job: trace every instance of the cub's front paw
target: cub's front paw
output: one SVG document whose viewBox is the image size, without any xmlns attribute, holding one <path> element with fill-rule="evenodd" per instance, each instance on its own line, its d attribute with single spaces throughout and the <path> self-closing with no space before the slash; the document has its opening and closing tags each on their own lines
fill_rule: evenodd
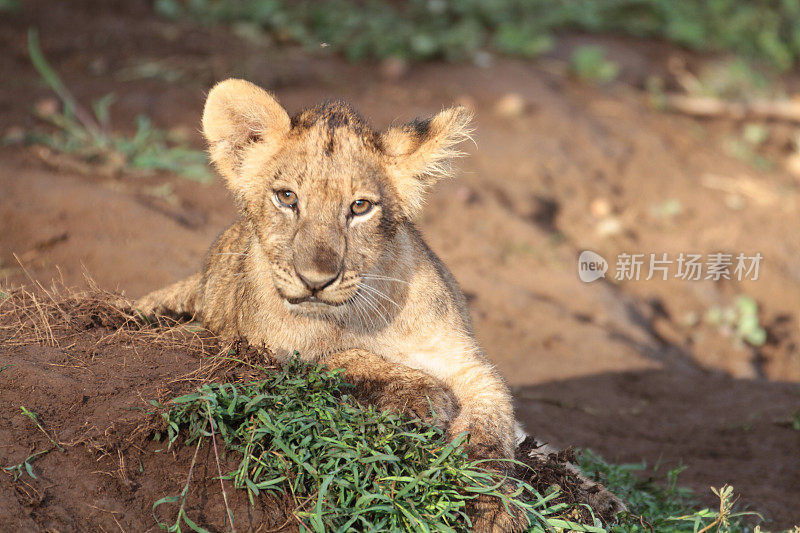
<svg viewBox="0 0 800 533">
<path fill-rule="evenodd" d="M 361 403 L 375 405 L 381 410 L 396 411 L 441 427 L 446 430 L 458 413 L 460 406 L 451 390 L 437 379 L 421 371 L 396 363 L 390 363 L 370 352 L 358 348 L 325 356 L 321 362 L 331 369 L 344 369 L 343 376 L 345 380 L 354 386 L 350 393 Z"/>
<path fill-rule="evenodd" d="M 166 307 L 158 297 L 150 294 L 134 302 L 132 306 L 132 313 L 138 319 L 150 323 L 160 323 L 163 318 L 167 318 L 172 319 L 177 317 L 172 310 Z"/>
<path fill-rule="evenodd" d="M 149 319 L 154 318 L 157 314 L 162 314 L 163 310 L 158 301 L 152 294 L 149 294 L 135 301 L 132 306 L 133 311 Z"/>
<path fill-rule="evenodd" d="M 375 383 L 380 392 L 373 395 L 374 403 L 382 410 L 399 412 L 413 418 L 418 418 L 427 423 L 436 425 L 442 428 L 447 428 L 450 422 L 457 414 L 458 404 L 450 390 L 436 380 L 423 374 L 417 376 L 406 376 L 381 383 Z"/>
<path fill-rule="evenodd" d="M 530 525 L 526 511 L 510 503 L 507 509 L 500 497 L 485 495 L 479 495 L 470 505 L 469 513 L 473 526 L 473 531 L 477 533 L 514 533 L 527 531 Z M 507 486 L 506 491 L 511 493 L 511 488 Z"/>
</svg>

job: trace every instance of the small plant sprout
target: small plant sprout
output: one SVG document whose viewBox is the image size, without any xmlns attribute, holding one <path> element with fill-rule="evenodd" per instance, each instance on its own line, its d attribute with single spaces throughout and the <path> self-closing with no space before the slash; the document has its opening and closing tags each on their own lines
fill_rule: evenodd
<svg viewBox="0 0 800 533">
<path fill-rule="evenodd" d="M 757 347 L 762 345 L 766 342 L 767 336 L 766 330 L 759 324 L 759 315 L 758 304 L 752 297 L 745 295 L 739 295 L 732 306 L 718 307 L 711 308 L 705 315 L 705 321 L 709 324 L 718 327 L 724 335 L 732 336 L 737 344 L 741 345 L 746 344 Z"/>
<path fill-rule="evenodd" d="M 742 518 L 749 516 L 760 518 L 755 512 L 735 512 L 736 499 L 732 486 L 726 485 L 720 489 L 710 488 L 719 499 L 719 510 L 704 509 L 696 510 L 692 491 L 677 486 L 678 475 L 687 467 L 679 466 L 667 472 L 665 484 L 654 480 L 658 467 L 654 468 L 646 480 L 635 474 L 646 469 L 646 464 L 615 465 L 606 462 L 589 450 L 585 450 L 579 456 L 581 469 L 587 474 L 604 483 L 607 488 L 624 499 L 630 511 L 619 516 L 621 521 L 609 530 L 618 533 L 643 533 L 655 531 L 659 533 L 707 533 L 712 532 L 743 533 L 753 530 Z"/>
<path fill-rule="evenodd" d="M 19 479 L 25 472 L 33 479 L 38 479 L 33 470 L 33 461 L 38 457 L 48 453 L 54 449 L 64 452 L 64 448 L 48 433 L 41 424 L 36 413 L 28 409 L 24 406 L 20 406 L 22 413 L 30 419 L 34 423 L 41 433 L 43 433 L 52 444 L 53 446 L 47 449 L 31 454 L 18 464 L 4 467 L 3 470 L 12 474 L 15 481 Z M 0 371 L 4 370 L 7 367 L 3 367 Z"/>
<path fill-rule="evenodd" d="M 25 472 L 33 479 L 38 479 L 33 470 L 33 461 L 38 457 L 47 453 L 53 449 L 50 449 L 44 450 L 31 454 L 20 463 L 15 465 L 4 467 L 3 470 L 12 474 L 14 481 L 18 480 Z"/>
<path fill-rule="evenodd" d="M 113 95 L 109 94 L 95 101 L 91 112 L 81 105 L 64 84 L 56 72 L 46 60 L 39 44 L 37 31 L 31 27 L 28 34 L 28 50 L 32 62 L 45 84 L 53 90 L 60 102 L 47 101 L 37 106 L 36 115 L 56 128 L 56 132 L 31 132 L 24 138 L 27 142 L 46 146 L 57 152 L 69 154 L 87 163 L 100 166 L 111 172 L 148 172 L 156 170 L 172 172 L 188 179 L 208 183 L 212 178 L 205 153 L 188 147 L 179 136 L 153 128 L 149 118 L 143 115 L 137 116 L 135 133 L 132 137 L 112 133 L 110 109 L 114 99 Z"/>
<path fill-rule="evenodd" d="M 48 434 L 39 421 L 37 414 L 29 410 L 25 406 L 21 406 L 21 411 L 29 418 L 33 421 L 36 426 L 48 439 L 56 448 L 63 452 L 64 448 L 53 438 Z"/>
<path fill-rule="evenodd" d="M 598 84 L 606 84 L 615 80 L 619 73 L 619 65 L 605 57 L 605 51 L 602 47 L 596 46 L 581 46 L 574 51 L 570 60 L 570 71 L 580 80 L 587 83 Z"/>
</svg>

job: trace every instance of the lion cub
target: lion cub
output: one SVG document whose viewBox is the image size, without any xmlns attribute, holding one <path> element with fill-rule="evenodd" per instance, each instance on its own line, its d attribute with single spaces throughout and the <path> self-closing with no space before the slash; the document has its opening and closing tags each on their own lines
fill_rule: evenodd
<svg viewBox="0 0 800 533">
<path fill-rule="evenodd" d="M 175 313 L 201 316 L 206 327 L 225 337 L 245 337 L 251 344 L 266 345 L 281 359 L 298 350 L 301 357 L 343 369 L 351 381 L 368 383 L 371 399 L 383 407 L 415 411 L 424 417 L 432 405 L 436 420 L 453 436 L 465 430 L 470 432 L 469 453 L 481 458 L 514 458 L 515 424 L 510 391 L 475 340 L 464 296 L 450 272 L 424 242 L 413 222 L 421 208 L 425 191 L 447 172 L 457 144 L 468 137 L 470 114 L 462 107 L 449 108 L 430 118 L 376 133 L 345 103 L 327 103 L 305 110 L 292 118 L 270 94 L 247 81 L 231 79 L 217 84 L 208 95 L 202 121 L 212 160 L 238 201 L 241 216 L 212 244 L 202 272 L 142 298 L 136 306 L 145 313 Z M 524 527 L 526 519 L 509 515 L 500 506 L 478 500 L 476 526 L 480 530 L 516 530 Z"/>
</svg>

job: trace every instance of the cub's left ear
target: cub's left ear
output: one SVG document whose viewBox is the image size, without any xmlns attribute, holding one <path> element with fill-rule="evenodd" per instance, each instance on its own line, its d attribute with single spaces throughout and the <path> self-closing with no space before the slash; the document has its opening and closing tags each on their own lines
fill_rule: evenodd
<svg viewBox="0 0 800 533">
<path fill-rule="evenodd" d="M 408 218 L 414 218 L 421 210 L 425 191 L 438 180 L 449 175 L 452 159 L 464 154 L 454 148 L 462 141 L 470 138 L 470 123 L 472 116 L 463 105 L 446 109 L 431 118 L 388 129 L 381 136 L 387 171 L 399 196 L 404 214 Z"/>
</svg>

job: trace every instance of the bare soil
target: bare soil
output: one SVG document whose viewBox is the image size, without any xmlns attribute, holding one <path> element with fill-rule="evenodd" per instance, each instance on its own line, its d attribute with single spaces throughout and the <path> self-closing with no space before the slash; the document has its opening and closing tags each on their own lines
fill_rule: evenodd
<svg viewBox="0 0 800 533">
<path fill-rule="evenodd" d="M 176 523 L 181 501 L 153 505 L 166 496 L 176 497 L 188 483 L 185 510 L 190 519 L 214 531 L 226 531 L 226 511 L 219 476 L 235 469 L 237 458 L 204 441 L 192 446 L 166 446 L 166 424 L 161 415 L 170 399 L 194 390 L 204 382 L 253 382 L 279 366 L 268 352 L 241 343 L 222 343 L 199 326 L 164 320 L 152 324 L 131 313 L 129 304 L 116 295 L 94 289 L 73 294 L 55 292 L 14 290 L 0 301 L 0 368 L 7 378 L 0 394 L 1 403 L 20 407 L 0 412 L 0 431 L 11 437 L 0 451 L 0 465 L 22 465 L 0 477 L 0 503 L 5 531 L 77 531 L 115 529 L 138 532 L 158 529 L 156 520 L 168 526 Z M 519 447 L 517 459 L 530 467 L 518 466 L 512 474 L 543 493 L 557 485 L 564 490 L 553 503 L 593 505 L 594 515 L 609 523 L 614 520 L 614 508 L 606 498 L 596 507 L 597 484 L 584 484 L 566 464 L 575 460 L 571 450 L 548 455 L 538 451 L 539 445 L 529 438 Z M 245 491 L 233 490 L 228 480 L 229 504 L 237 528 L 252 531 L 295 531 L 302 530 L 291 494 L 264 494 L 251 505 Z M 569 518 L 592 525 L 594 517 L 587 507 L 577 507 Z"/>
<path fill-rule="evenodd" d="M 4 370 L 4 385 L 0 391 L 0 401 L 9 407 L 0 414 L 0 431 L 8 437 L 0 449 L 3 467 L 17 464 L 34 454 L 45 452 L 29 461 L 35 478 L 24 471 L 18 478 L 7 472 L 0 476 L 0 531 L 142 531 L 159 530 L 155 518 L 171 526 L 176 520 L 179 504 L 163 504 L 155 511 L 152 504 L 166 496 L 178 496 L 186 485 L 196 446 L 176 446 L 168 450 L 165 441 L 153 439 L 157 432 L 165 429 L 153 401 L 161 402 L 195 389 L 205 379 L 237 381 L 239 369 L 212 363 L 219 348 L 212 337 L 188 334 L 155 327 L 125 327 L 129 317 L 113 308 L 103 296 L 84 299 L 59 298 L 52 300 L 41 295 L 39 307 L 48 315 L 46 328 L 36 314 L 14 311 L 30 304 L 16 294 L 2 303 L 0 365 Z M 213 449 L 207 445 L 201 448 L 192 475 L 186 509 L 191 518 L 222 532 L 225 513 Z M 238 527 L 297 530 L 289 499 L 267 496 L 251 507 L 244 491 L 229 491 Z M 224 473 L 232 470 L 234 458 L 222 456 Z M 20 410 L 22 406 L 35 413 L 39 427 Z M 33 343 L 32 323 L 36 325 L 41 343 Z M 6 327 L 18 322 L 18 332 L 11 336 Z"/>
<path fill-rule="evenodd" d="M 412 68 L 398 77 L 387 77 L 379 66 L 349 64 L 335 57 L 240 39 L 226 29 L 168 22 L 153 16 L 148 2 L 99 1 L 49 2 L 30 0 L 19 13 L 0 19 L 0 132 L 39 127 L 30 110 L 50 94 L 31 66 L 26 53 L 26 28 L 38 26 L 44 52 L 79 99 L 86 103 L 111 91 L 118 97 L 112 111 L 117 130 L 132 132 L 136 114 L 147 114 L 158 127 L 182 129 L 200 148 L 199 120 L 205 93 L 215 80 L 239 75 L 273 90 L 291 112 L 330 96 L 350 100 L 377 127 L 431 113 L 456 100 L 476 111 L 475 145 L 469 145 L 457 179 L 438 185 L 419 224 L 433 249 L 444 259 L 468 293 L 479 340 L 514 389 L 520 417 L 532 434 L 555 445 L 591 447 L 609 460 L 688 465 L 681 479 L 711 505 L 709 486 L 733 483 L 746 507 L 764 514 L 766 528 L 779 529 L 800 522 L 800 434 L 790 420 L 800 406 L 800 240 L 797 236 L 800 182 L 781 168 L 795 130 L 783 124 L 770 124 L 769 152 L 778 163 L 772 172 L 761 171 L 725 152 L 726 141 L 740 133 L 741 123 L 723 119 L 700 121 L 653 110 L 642 90 L 648 75 L 665 73 L 669 57 L 701 60 L 662 43 L 569 36 L 552 58 L 534 63 L 496 58 L 490 68 L 435 63 Z M 195 272 L 210 241 L 235 217 L 235 206 L 220 180 L 206 187 L 166 173 L 141 178 L 88 171 L 36 148 L 17 145 L 0 149 L 0 278 L 4 286 L 61 278 L 68 285 L 80 285 L 86 272 L 102 287 L 134 297 Z M 57 431 L 91 412 L 110 390 L 140 407 L 168 377 L 188 373 L 197 362 L 181 354 L 97 355 L 88 369 L 63 366 L 63 353 L 51 347 L 29 347 L 1 357 L 18 366 L 2 372 L 3 426 L 0 460 L 13 465 L 29 450 L 46 442 L 19 410 L 20 404 L 39 413 Z M 83 475 L 96 453 L 87 448 L 85 462 L 54 451 L 39 459 L 45 478 L 25 490 L 3 479 L 0 514 L 21 520 L 17 529 L 81 530 L 88 524 L 113 530 L 115 519 L 129 519 L 133 530 L 152 528 L 154 523 L 135 522 L 128 510 L 137 506 L 145 518 L 154 499 L 175 493 L 185 479 L 185 470 L 161 463 L 166 479 L 143 478 L 134 494 L 124 484 L 140 469 L 133 455 L 120 473 L 118 457 L 105 456 Z M 581 283 L 576 274 L 578 253 L 588 248 L 613 261 L 618 253 L 760 252 L 764 257 L 758 281 L 645 281 Z M 755 297 L 769 338 L 762 348 L 742 347 L 701 317 L 710 307 L 729 305 L 738 293 Z M 567 76 L 560 61 L 575 45 L 599 40 L 623 67 L 621 80 L 605 88 L 588 87 Z M 132 65 L 157 61 L 181 75 L 177 82 L 129 77 Z M 522 101 L 522 109 L 507 114 L 497 107 L 511 92 Z M 120 402 L 118 411 L 97 415 L 122 424 L 127 418 Z M 683 209 L 666 216 L 660 207 L 673 198 Z M 49 515 L 36 515 L 38 497 L 46 501 Z M 100 475 L 114 480 L 119 490 L 96 483 Z M 148 454 L 159 446 L 149 442 L 140 447 Z M 79 438 L 74 428 L 58 439 Z M 206 456 L 203 475 L 214 476 Z M 86 404 L 74 394 L 85 387 Z"/>
</svg>

